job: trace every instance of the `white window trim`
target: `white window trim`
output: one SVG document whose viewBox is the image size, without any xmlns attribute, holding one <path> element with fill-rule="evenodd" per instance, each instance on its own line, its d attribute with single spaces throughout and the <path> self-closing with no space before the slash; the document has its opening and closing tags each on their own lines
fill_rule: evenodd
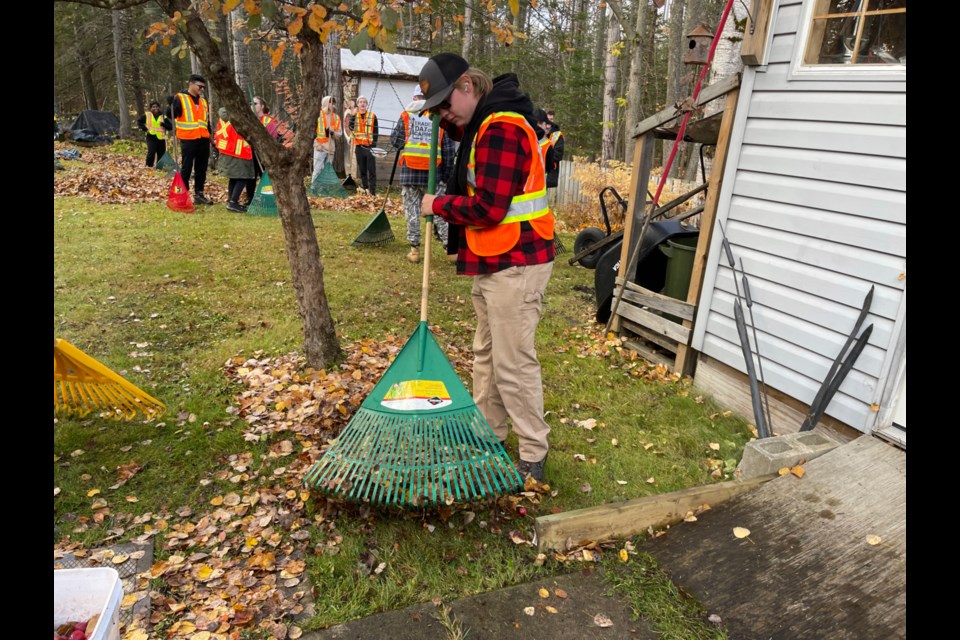
<svg viewBox="0 0 960 640">
<path fill-rule="evenodd" d="M 789 80 L 796 81 L 896 81 L 901 82 L 906 80 L 906 65 L 804 65 L 803 59 L 809 37 L 814 7 L 817 0 L 804 0 L 795 40 L 795 46 L 790 65 Z"/>
</svg>

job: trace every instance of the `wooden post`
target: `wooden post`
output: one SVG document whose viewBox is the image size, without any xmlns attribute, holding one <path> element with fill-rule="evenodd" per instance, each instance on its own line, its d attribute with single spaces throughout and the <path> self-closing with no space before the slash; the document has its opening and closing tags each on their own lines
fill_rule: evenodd
<svg viewBox="0 0 960 640">
<path fill-rule="evenodd" d="M 772 0 L 753 0 L 751 4 L 750 13 L 752 17 L 752 24 L 749 18 L 741 48 L 741 58 L 744 64 L 753 66 L 765 64 L 766 56 L 767 35 L 769 31 L 771 21 L 773 4 Z M 753 28 L 753 34 L 749 33 Z"/>
<path fill-rule="evenodd" d="M 625 219 L 620 261 L 618 272 L 618 278 L 624 278 L 632 246 L 636 240 L 633 236 L 633 228 L 640 229 L 646 210 L 646 195 L 648 188 L 650 173 L 652 167 L 655 139 L 652 131 L 648 131 L 637 140 L 634 148 L 633 173 L 628 198 L 628 214 Z M 619 317 L 613 317 L 610 325 L 613 332 L 618 334 L 621 326 Z M 614 295 L 617 290 L 614 286 Z"/>
<path fill-rule="evenodd" d="M 708 182 L 709 186 L 703 212 L 701 216 L 700 232 L 686 301 L 696 306 L 700 297 L 713 228 L 723 180 L 739 92 L 739 87 L 727 94 L 712 167 Z M 692 349 L 686 344 L 679 344 L 673 373 L 687 375 L 693 364 Z M 684 319 L 683 326 L 692 328 L 693 322 Z M 697 316 L 703 311 L 697 308 Z"/>
</svg>

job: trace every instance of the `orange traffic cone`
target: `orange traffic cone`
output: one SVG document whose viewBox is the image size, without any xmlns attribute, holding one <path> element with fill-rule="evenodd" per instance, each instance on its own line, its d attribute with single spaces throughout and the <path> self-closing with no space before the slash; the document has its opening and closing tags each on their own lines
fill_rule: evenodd
<svg viewBox="0 0 960 640">
<path fill-rule="evenodd" d="M 184 182 L 179 172 L 175 172 L 167 201 L 168 208 L 174 211 L 186 213 L 192 213 L 195 209 L 192 200 Z"/>
</svg>

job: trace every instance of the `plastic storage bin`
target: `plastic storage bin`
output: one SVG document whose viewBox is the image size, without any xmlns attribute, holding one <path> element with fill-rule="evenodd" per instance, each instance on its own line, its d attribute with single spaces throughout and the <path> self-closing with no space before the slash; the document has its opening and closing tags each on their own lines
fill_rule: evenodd
<svg viewBox="0 0 960 640">
<path fill-rule="evenodd" d="M 87 620 L 98 612 L 100 616 L 95 628 L 87 630 L 87 637 L 91 640 L 119 640 L 119 611 L 123 593 L 122 584 L 118 573 L 114 568 L 104 567 L 102 568 L 83 568 L 54 570 L 54 629 L 67 622 Z"/>
</svg>

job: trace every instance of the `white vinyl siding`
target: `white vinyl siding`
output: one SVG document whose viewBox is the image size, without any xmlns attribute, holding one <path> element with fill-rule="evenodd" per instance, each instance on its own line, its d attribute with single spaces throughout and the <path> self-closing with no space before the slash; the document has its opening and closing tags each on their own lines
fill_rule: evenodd
<svg viewBox="0 0 960 640">
<path fill-rule="evenodd" d="M 826 413 L 866 433 L 874 428 L 887 377 L 896 374 L 905 317 L 906 227 L 906 81 L 859 80 L 854 69 L 845 78 L 792 80 L 789 68 L 794 57 L 803 4 L 799 0 L 782 1 L 777 7 L 767 67 L 746 67 L 718 212 L 738 264 L 741 257 L 750 287 L 766 385 L 810 404 L 854 324 L 868 289 L 876 287 L 866 325 L 875 325 L 867 345 Z M 742 372 L 746 371 L 732 310 L 736 292 L 717 227 L 712 242 L 692 347 Z M 745 307 L 746 322 L 751 324 L 750 311 Z"/>
</svg>

